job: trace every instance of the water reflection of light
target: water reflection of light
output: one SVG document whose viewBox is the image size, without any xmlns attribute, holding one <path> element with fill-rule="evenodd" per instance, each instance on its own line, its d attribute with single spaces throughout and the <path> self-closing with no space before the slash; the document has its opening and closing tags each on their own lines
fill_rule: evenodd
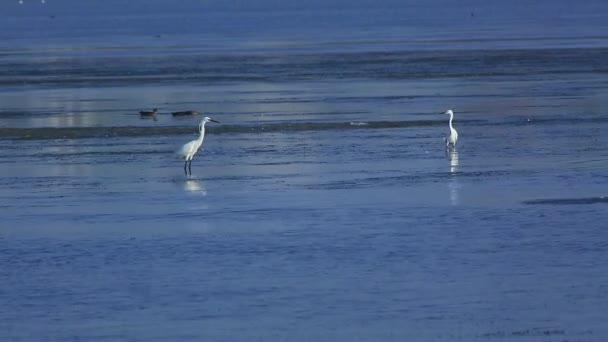
<svg viewBox="0 0 608 342">
<path fill-rule="evenodd" d="M 458 180 L 457 174 L 459 163 L 458 151 L 454 150 L 448 151 L 448 156 L 450 163 L 450 180 L 448 184 L 450 203 L 453 205 L 458 205 L 460 201 L 460 191 L 461 185 Z"/>
<path fill-rule="evenodd" d="M 81 176 L 85 175 L 87 176 L 95 174 L 95 169 L 93 165 L 85 164 L 48 164 L 44 166 L 44 172 L 45 176 L 57 177 L 68 176 Z"/>
<path fill-rule="evenodd" d="M 183 189 L 186 191 L 198 194 L 202 196 L 206 196 L 207 192 L 203 182 L 199 180 L 193 179 L 188 179 L 183 182 Z"/>
<path fill-rule="evenodd" d="M 135 125 L 140 123 L 138 112 L 139 108 L 133 108 L 133 98 L 137 98 L 138 102 L 155 105 L 164 99 L 160 92 L 167 89 L 162 87 L 157 91 L 149 91 L 143 87 L 134 87 L 126 90 L 122 87 L 118 88 L 107 87 L 99 88 L 80 88 L 76 89 L 59 87 L 55 89 L 33 89 L 25 91 L 7 91 L 0 94 L 0 101 L 3 109 L 19 108 L 15 110 L 19 115 L 4 117 L 0 117 L 0 125 L 32 127 L 77 127 Z M 51 57 L 49 63 L 53 62 Z"/>
<path fill-rule="evenodd" d="M 460 202 L 460 193 L 459 195 L 461 185 L 458 183 L 454 177 L 452 177 L 452 178 L 448 184 L 450 203 L 453 205 L 458 205 Z"/>
<path fill-rule="evenodd" d="M 459 164 L 459 160 L 458 153 L 456 150 L 452 150 L 448 152 L 448 156 L 450 161 L 450 173 L 456 173 L 458 169 Z"/>
</svg>

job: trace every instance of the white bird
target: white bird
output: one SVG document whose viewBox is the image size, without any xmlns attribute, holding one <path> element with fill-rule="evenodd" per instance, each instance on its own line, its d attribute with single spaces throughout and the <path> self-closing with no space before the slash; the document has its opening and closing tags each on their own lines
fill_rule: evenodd
<svg viewBox="0 0 608 342">
<path fill-rule="evenodd" d="M 185 160 L 184 169 L 186 175 L 188 175 L 188 170 L 191 176 L 191 166 L 192 160 L 194 156 L 202 146 L 205 134 L 205 124 L 208 122 L 212 122 L 219 123 L 219 121 L 214 120 L 208 117 L 204 117 L 199 125 L 199 131 L 200 135 L 198 139 L 189 142 L 183 145 L 177 152 L 178 158 Z M 188 169 L 185 168 L 188 166 Z"/>
<path fill-rule="evenodd" d="M 446 148 L 450 147 L 455 148 L 458 137 L 458 132 L 454 128 L 452 124 L 454 114 L 452 110 L 447 110 L 444 114 L 450 115 L 449 124 L 450 131 L 450 135 L 448 137 L 444 138 L 444 140 L 446 144 Z"/>
</svg>

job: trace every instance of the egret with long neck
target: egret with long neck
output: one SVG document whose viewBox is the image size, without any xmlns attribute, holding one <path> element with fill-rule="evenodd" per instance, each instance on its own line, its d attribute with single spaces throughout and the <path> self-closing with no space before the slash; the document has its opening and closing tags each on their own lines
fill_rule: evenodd
<svg viewBox="0 0 608 342">
<path fill-rule="evenodd" d="M 177 152 L 178 156 L 185 161 L 184 167 L 184 171 L 186 175 L 191 174 L 191 168 L 192 160 L 194 156 L 202 146 L 205 134 L 205 124 L 208 122 L 212 122 L 219 123 L 219 121 L 214 120 L 208 117 L 204 117 L 199 126 L 199 138 L 191 141 L 183 145 Z"/>
<path fill-rule="evenodd" d="M 449 124 L 450 131 L 450 135 L 448 137 L 444 138 L 444 140 L 446 144 L 446 148 L 450 147 L 455 148 L 458 137 L 458 133 L 455 128 L 454 128 L 452 123 L 453 121 L 454 114 L 452 110 L 447 110 L 444 114 L 450 115 Z"/>
</svg>

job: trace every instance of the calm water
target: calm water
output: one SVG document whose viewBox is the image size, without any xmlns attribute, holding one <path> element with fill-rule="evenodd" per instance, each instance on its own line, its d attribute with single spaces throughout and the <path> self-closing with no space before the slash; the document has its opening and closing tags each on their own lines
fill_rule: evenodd
<svg viewBox="0 0 608 342">
<path fill-rule="evenodd" d="M 605 314 L 608 303 L 607 167 L 608 91 L 608 3 L 602 2 L 539 1 L 526 4 L 472 1 L 384 2 L 253 3 L 184 1 L 178 6 L 156 1 L 117 2 L 28 1 L 0 3 L 0 338 L 11 341 L 68 340 L 424 341 L 604 341 L 608 335 Z M 223 123 L 209 126 L 203 150 L 193 161 L 193 177 L 184 177 L 181 163 L 171 153 L 195 136 L 199 118 L 173 118 L 170 111 L 197 109 Z M 456 152 L 445 153 L 442 141 L 447 132 L 446 108 L 454 109 L 460 138 Z M 138 110 L 160 108 L 156 120 L 139 118 Z"/>
</svg>

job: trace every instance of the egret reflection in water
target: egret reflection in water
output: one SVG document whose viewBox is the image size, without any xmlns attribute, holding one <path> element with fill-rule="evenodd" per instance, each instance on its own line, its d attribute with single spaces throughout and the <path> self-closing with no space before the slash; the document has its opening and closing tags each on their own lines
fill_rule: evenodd
<svg viewBox="0 0 608 342">
<path fill-rule="evenodd" d="M 458 170 L 459 163 L 459 159 L 458 152 L 454 149 L 450 151 L 448 151 L 448 156 L 450 163 L 450 173 L 456 173 Z"/>
<path fill-rule="evenodd" d="M 189 178 L 189 179 L 178 181 L 178 183 L 182 189 L 188 192 L 203 196 L 207 196 L 207 191 L 204 182 L 198 179 Z"/>
<path fill-rule="evenodd" d="M 447 154 L 450 164 L 450 180 L 448 184 L 450 203 L 453 205 L 458 205 L 460 197 L 460 191 L 461 185 L 458 180 L 457 173 L 459 165 L 459 158 L 458 153 L 455 149 L 451 149 Z"/>
</svg>

